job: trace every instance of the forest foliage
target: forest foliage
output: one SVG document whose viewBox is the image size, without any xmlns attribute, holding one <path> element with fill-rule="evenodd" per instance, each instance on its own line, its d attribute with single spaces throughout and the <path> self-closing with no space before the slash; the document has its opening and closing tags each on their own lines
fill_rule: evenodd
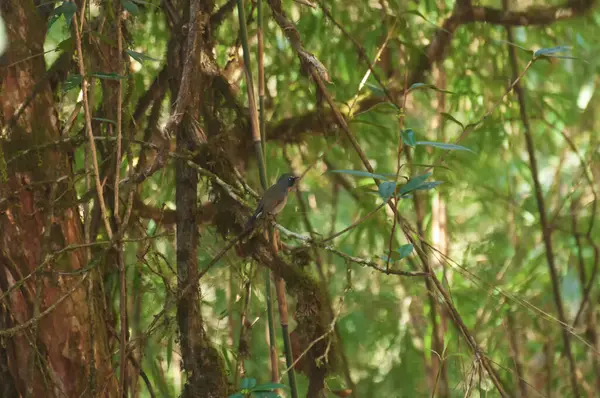
<svg viewBox="0 0 600 398">
<path fill-rule="evenodd" d="M 52 391 L 57 396 L 117 396 L 120 388 L 134 396 L 341 396 L 370 397 L 549 396 L 600 396 L 600 345 L 598 341 L 600 242 L 596 203 L 600 178 L 600 99 L 598 95 L 600 13 L 595 1 L 299 0 L 155 0 L 57 1 L 9 0 L 2 6 L 0 82 L 0 178 L 0 241 L 1 344 L 0 378 L 8 391 Z M 263 222 L 253 234 L 243 229 L 263 191 L 286 171 L 302 177 L 274 225 Z M 64 359 L 83 368 L 71 390 L 62 372 Z M 276 357 L 271 356 L 269 333 L 275 337 Z"/>
</svg>

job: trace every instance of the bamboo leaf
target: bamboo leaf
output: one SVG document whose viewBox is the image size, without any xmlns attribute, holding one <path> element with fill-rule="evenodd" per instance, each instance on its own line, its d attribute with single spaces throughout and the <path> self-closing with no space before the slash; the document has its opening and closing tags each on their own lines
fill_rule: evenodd
<svg viewBox="0 0 600 398">
<path fill-rule="evenodd" d="M 416 144 L 417 145 L 434 147 L 449 150 L 455 150 L 468 151 L 474 153 L 476 153 L 474 151 L 466 147 L 454 144 L 425 141 L 417 141 Z"/>
<path fill-rule="evenodd" d="M 418 83 L 414 83 L 408 90 L 407 92 L 409 93 L 416 90 L 421 89 L 429 89 L 434 90 L 436 91 L 450 94 L 454 94 L 454 92 L 437 88 L 436 86 L 432 84 Z"/>
<path fill-rule="evenodd" d="M 135 16 L 139 14 L 140 12 L 139 7 L 131 0 L 122 0 L 121 2 L 124 8 L 131 14 Z"/>
<path fill-rule="evenodd" d="M 454 117 L 448 113 L 442 112 L 441 115 L 444 119 L 449 120 L 461 126 L 461 127 L 464 131 L 464 125 Z"/>
<path fill-rule="evenodd" d="M 412 252 L 414 248 L 415 247 L 411 244 L 406 244 L 401 246 L 395 251 L 397 251 L 399 255 L 399 259 L 402 259 L 410 255 Z"/>
<path fill-rule="evenodd" d="M 101 79 L 112 80 L 118 80 L 125 79 L 126 77 L 113 72 L 109 73 L 97 72 L 93 73 L 91 73 L 91 76 Z"/>
<path fill-rule="evenodd" d="M 396 183 L 394 182 L 384 181 L 386 182 L 382 182 L 379 186 L 378 192 L 381 198 L 385 200 L 389 199 L 393 194 L 396 188 Z"/>
<path fill-rule="evenodd" d="M 415 134 L 413 130 L 411 129 L 406 129 L 402 131 L 402 139 L 405 144 L 409 146 L 413 147 L 416 145 Z"/>
<path fill-rule="evenodd" d="M 160 61 L 159 60 L 144 54 L 131 50 L 126 50 L 126 53 L 132 58 L 141 64 L 142 64 L 147 60 L 156 61 Z"/>
<path fill-rule="evenodd" d="M 416 189 L 424 183 L 432 174 L 431 172 L 425 174 L 415 177 L 414 177 L 407 182 L 407 183 L 400 187 L 399 194 L 402 195 L 406 194 Z"/>
<path fill-rule="evenodd" d="M 376 179 L 380 179 L 385 180 L 390 179 L 384 175 L 380 174 L 376 174 L 363 171 L 355 170 L 330 170 L 327 172 L 336 173 L 347 174 L 356 176 L 361 177 L 370 177 Z"/>
</svg>

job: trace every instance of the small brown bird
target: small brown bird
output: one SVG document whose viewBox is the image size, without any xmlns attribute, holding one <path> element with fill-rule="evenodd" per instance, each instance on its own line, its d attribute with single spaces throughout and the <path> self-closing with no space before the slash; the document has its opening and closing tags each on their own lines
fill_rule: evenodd
<svg viewBox="0 0 600 398">
<path fill-rule="evenodd" d="M 276 215 L 284 208 L 287 202 L 289 192 L 293 187 L 295 183 L 299 178 L 289 173 L 281 175 L 277 182 L 269 188 L 267 190 L 258 204 L 254 213 L 247 223 L 246 228 L 252 227 L 256 219 L 264 215 Z"/>
</svg>

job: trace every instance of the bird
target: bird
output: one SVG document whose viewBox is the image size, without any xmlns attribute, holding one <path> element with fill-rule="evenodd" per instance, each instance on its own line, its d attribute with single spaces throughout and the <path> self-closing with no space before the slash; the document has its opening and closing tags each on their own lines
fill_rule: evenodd
<svg viewBox="0 0 600 398">
<path fill-rule="evenodd" d="M 268 188 L 259 202 L 255 211 L 246 224 L 246 229 L 251 228 L 256 220 L 263 215 L 276 215 L 284 208 L 287 202 L 289 192 L 293 187 L 295 183 L 299 178 L 290 173 L 286 173 L 281 175 L 275 184 Z"/>
</svg>

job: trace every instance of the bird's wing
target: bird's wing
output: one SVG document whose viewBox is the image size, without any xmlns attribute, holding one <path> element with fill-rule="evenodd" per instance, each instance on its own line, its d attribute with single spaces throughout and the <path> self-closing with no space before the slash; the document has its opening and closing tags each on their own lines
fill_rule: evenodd
<svg viewBox="0 0 600 398">
<path fill-rule="evenodd" d="M 264 201 L 265 200 L 261 199 L 258 204 L 256 209 L 252 216 L 253 219 L 258 217 L 263 212 L 264 206 Z"/>
<path fill-rule="evenodd" d="M 246 228 L 250 228 L 253 224 L 256 219 L 260 216 L 263 211 L 264 206 L 263 205 L 263 200 L 261 199 L 258 204 L 256 209 L 252 216 L 249 218 L 246 224 Z"/>
<path fill-rule="evenodd" d="M 274 185 L 268 189 L 263 198 L 263 210 L 268 213 L 275 214 L 279 212 L 285 203 L 287 199 L 287 189 L 283 190 L 278 185 Z"/>
</svg>

